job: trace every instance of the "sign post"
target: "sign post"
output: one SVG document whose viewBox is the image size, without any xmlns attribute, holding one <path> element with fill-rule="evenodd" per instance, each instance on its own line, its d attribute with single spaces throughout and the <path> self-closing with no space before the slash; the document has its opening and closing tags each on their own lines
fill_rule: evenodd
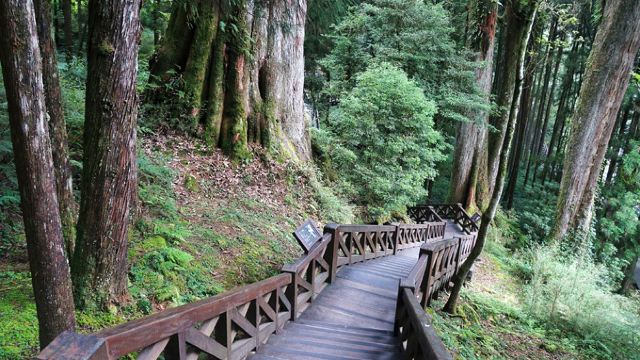
<svg viewBox="0 0 640 360">
<path fill-rule="evenodd" d="M 322 235 L 312 220 L 308 219 L 292 233 L 296 239 L 302 247 L 306 254 L 312 248 L 322 237 Z"/>
</svg>

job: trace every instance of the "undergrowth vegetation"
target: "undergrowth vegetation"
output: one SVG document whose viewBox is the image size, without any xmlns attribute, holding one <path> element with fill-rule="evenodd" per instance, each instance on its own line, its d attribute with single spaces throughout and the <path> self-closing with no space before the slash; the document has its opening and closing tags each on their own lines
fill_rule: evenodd
<svg viewBox="0 0 640 360">
<path fill-rule="evenodd" d="M 562 252 L 557 246 L 546 244 L 520 246 L 524 243 L 531 243 L 518 225 L 521 220 L 513 214 L 499 213 L 480 262 L 476 264 L 472 281 L 463 289 L 462 300 L 457 316 L 431 310 L 436 328 L 447 346 L 464 359 L 501 358 L 537 358 L 640 359 L 640 300 L 636 297 L 625 297 L 614 292 L 616 283 L 608 267 L 589 257 Z M 443 301 L 437 301 L 433 308 L 440 309 Z"/>
</svg>

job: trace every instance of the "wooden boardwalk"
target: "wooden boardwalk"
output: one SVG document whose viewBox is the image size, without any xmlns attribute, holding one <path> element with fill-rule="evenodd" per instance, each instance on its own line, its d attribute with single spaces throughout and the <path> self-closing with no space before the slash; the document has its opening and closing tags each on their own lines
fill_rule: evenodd
<svg viewBox="0 0 640 360">
<path fill-rule="evenodd" d="M 312 230 L 319 236 L 300 258 L 284 266 L 278 275 L 216 295 L 90 334 L 63 332 L 38 355 L 36 359 L 105 359 L 114 360 L 126 356 L 143 360 L 165 359 L 194 360 L 202 358 L 223 360 L 268 359 L 423 359 L 452 360 L 451 355 L 430 325 L 431 320 L 424 310 L 434 296 L 446 289 L 449 282 L 469 255 L 475 244 L 478 227 L 476 216 L 469 216 L 460 204 L 419 205 L 407 210 L 414 224 L 376 225 L 328 224 L 322 233 Z"/>
<path fill-rule="evenodd" d="M 295 322 L 288 323 L 280 334 L 274 335 L 248 359 L 256 360 L 291 359 L 402 359 L 400 341 L 393 333 L 398 293 L 398 284 L 401 279 L 407 277 L 416 263 L 420 249 L 416 247 L 401 251 L 395 255 L 383 257 L 340 268 L 337 273 L 336 281 L 323 290 L 320 294 Z M 445 238 L 465 235 L 457 225 L 449 221 Z"/>
</svg>

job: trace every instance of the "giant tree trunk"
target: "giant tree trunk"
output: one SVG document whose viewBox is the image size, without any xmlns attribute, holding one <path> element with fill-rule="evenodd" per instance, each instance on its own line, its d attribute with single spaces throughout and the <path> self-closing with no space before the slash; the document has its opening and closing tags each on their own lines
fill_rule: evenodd
<svg viewBox="0 0 640 360">
<path fill-rule="evenodd" d="M 640 46 L 640 2 L 635 0 L 610 0 L 606 2 L 601 24 L 598 29 L 589 58 L 585 76 L 572 120 L 572 129 L 566 151 L 554 226 L 552 232 L 552 239 L 560 240 L 571 230 L 575 230 L 579 233 L 586 231 L 590 225 L 593 200 L 602 162 L 621 101 L 627 88 L 634 60 Z"/>
<path fill-rule="evenodd" d="M 303 47 L 306 0 L 268 1 L 245 0 L 231 4 L 220 0 L 201 0 L 197 3 L 198 15 L 192 14 L 179 3 L 175 4 L 167 30 L 152 65 L 152 74 L 158 79 L 165 81 L 175 75 L 182 76 L 183 91 L 186 95 L 186 108 L 195 124 L 188 126 L 194 130 L 203 125 L 206 143 L 221 148 L 232 157 L 241 158 L 248 154 L 248 143 L 256 143 L 275 152 L 284 153 L 292 157 L 307 160 L 310 155 L 310 147 L 304 115 L 303 93 L 304 67 Z"/>
<path fill-rule="evenodd" d="M 487 235 L 489 227 L 495 216 L 504 187 L 510 150 L 517 122 L 521 96 L 525 55 L 533 23 L 537 14 L 538 0 L 531 0 L 527 3 L 517 0 L 513 0 L 505 2 L 505 13 L 507 17 L 507 26 L 505 30 L 508 34 L 505 43 L 506 56 L 504 64 L 509 64 L 513 60 L 508 58 L 511 56 L 515 57 L 515 72 L 502 79 L 512 84 L 513 93 L 507 96 L 508 109 L 505 111 L 507 116 L 501 116 L 502 123 L 498 124 L 504 133 L 503 139 L 498 152 L 498 168 L 495 186 L 487 209 L 482 215 L 481 224 L 477 236 L 476 243 L 470 254 L 452 280 L 454 284 L 448 300 L 443 309 L 450 313 L 455 313 L 457 303 L 462 286 L 472 265 L 482 252 Z M 508 79 L 513 76 L 513 80 Z"/>
<path fill-rule="evenodd" d="M 80 214 L 78 223 L 77 244 L 72 266 L 74 285 L 74 294 L 81 308 L 94 304 L 103 306 L 119 300 L 127 292 L 127 247 L 130 207 L 137 183 L 136 172 L 136 134 L 137 104 L 136 85 L 138 50 L 140 31 L 139 12 L 142 0 L 115 0 L 109 1 L 89 0 L 89 18 L 88 61 L 83 170 L 81 188 Z"/>
<path fill-rule="evenodd" d="M 56 178 L 56 189 L 64 239 L 65 239 L 67 258 L 72 258 L 75 240 L 75 213 L 76 205 L 73 192 L 71 167 L 69 161 L 67 133 L 62 104 L 62 99 L 58 73 L 55 48 L 51 34 L 51 0 L 34 0 L 40 51 L 42 60 L 42 74 L 45 93 L 46 109 L 49 116 L 49 130 L 51 139 L 53 160 Z"/>
<path fill-rule="evenodd" d="M 68 263 L 66 257 L 56 194 L 56 186 L 47 121 L 45 93 L 42 78 L 42 66 L 33 4 L 31 0 L 1 0 L 0 5 L 0 58 L 7 98 L 12 139 L 21 203 L 34 295 L 38 317 L 40 347 L 44 347 L 60 333 L 66 330 L 73 330 L 75 326 L 74 308 Z"/>
<path fill-rule="evenodd" d="M 478 171 L 483 154 L 486 150 L 485 141 L 487 129 L 485 125 L 487 113 L 483 112 L 469 115 L 474 121 L 459 124 L 457 129 L 452 172 L 449 188 L 449 202 L 463 203 L 467 209 L 477 207 L 475 202 Z M 467 47 L 476 54 L 474 60 L 484 64 L 475 70 L 475 77 L 477 85 L 482 92 L 488 98 L 491 92 L 493 67 L 493 58 L 497 18 L 497 2 L 482 0 L 470 0 L 468 7 L 469 11 L 467 29 L 477 29 L 468 35 Z"/>
</svg>

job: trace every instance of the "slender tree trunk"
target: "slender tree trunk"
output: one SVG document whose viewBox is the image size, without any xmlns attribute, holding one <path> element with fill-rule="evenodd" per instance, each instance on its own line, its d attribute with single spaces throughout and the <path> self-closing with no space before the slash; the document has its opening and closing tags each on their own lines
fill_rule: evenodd
<svg viewBox="0 0 640 360">
<path fill-rule="evenodd" d="M 161 0 L 155 0 L 154 3 L 153 17 L 153 21 L 154 29 L 153 27 L 154 43 L 154 48 L 158 50 L 160 43 L 162 31 L 161 24 L 161 15 L 160 10 Z"/>
<path fill-rule="evenodd" d="M 566 68 L 563 76 L 558 105 L 552 135 L 544 165 L 541 182 L 544 184 L 547 178 L 549 172 L 552 168 L 551 163 L 555 161 L 553 157 L 563 131 L 565 121 L 567 116 L 568 100 L 571 91 L 573 78 L 577 67 L 578 48 L 578 42 L 574 41 L 571 51 L 569 54 L 565 63 Z"/>
<path fill-rule="evenodd" d="M 39 326 L 39 340 L 42 349 L 64 330 L 75 330 L 75 317 L 68 262 L 65 256 L 64 243 L 56 193 L 56 186 L 47 120 L 45 93 L 42 77 L 42 65 L 33 2 L 29 0 L 1 0 L 0 5 L 0 55 L 7 98 L 12 139 L 30 267 Z"/>
<path fill-rule="evenodd" d="M 542 161 L 542 157 L 547 129 L 549 122 L 550 114 L 553 103 L 555 92 L 557 76 L 562 58 L 563 52 L 563 48 L 561 45 L 558 49 L 555 66 L 553 72 L 549 94 L 547 106 L 545 107 L 545 111 L 543 125 L 541 132 L 540 142 L 539 142 L 537 151 L 536 164 L 534 168 L 533 179 L 534 183 L 535 181 L 539 167 L 540 162 Z M 564 38 L 561 36 L 561 40 Z"/>
<path fill-rule="evenodd" d="M 621 149 L 622 141 L 624 138 L 624 134 L 629 115 L 631 108 L 631 103 L 629 102 L 628 106 L 626 106 L 624 110 L 618 117 L 618 121 L 615 128 L 619 129 L 617 138 L 611 144 L 612 149 L 610 150 L 611 154 L 605 180 L 605 183 L 609 185 L 612 183 L 613 177 L 617 166 L 618 156 Z"/>
<path fill-rule="evenodd" d="M 530 109 L 531 92 L 533 84 L 533 73 L 529 73 L 525 75 L 522 87 L 521 97 L 517 120 L 518 126 L 517 124 L 518 133 L 517 133 L 515 150 L 513 154 L 513 161 L 506 191 L 506 208 L 510 210 L 513 206 L 513 202 L 519 173 L 521 156 L 524 146 L 525 141 L 524 140 L 525 130 L 528 124 L 528 120 Z"/>
<path fill-rule="evenodd" d="M 488 162 L 487 170 L 488 178 L 492 180 L 489 187 L 485 203 L 491 199 L 495 186 L 500 159 L 500 154 L 506 133 L 511 105 L 513 101 L 514 91 L 517 80 L 518 69 L 520 58 L 520 52 L 525 52 L 521 48 L 523 45 L 526 49 L 527 43 L 522 44 L 523 38 L 528 38 L 528 30 L 525 28 L 530 28 L 531 24 L 521 27 L 522 24 L 509 17 L 509 22 L 504 32 L 504 47 L 503 58 L 500 63 L 504 66 L 495 73 L 500 73 L 496 86 L 495 93 L 497 110 L 490 116 L 490 122 L 497 130 L 489 133 L 488 140 Z M 514 11 L 514 6 L 505 6 L 505 11 Z M 510 1 L 507 3 L 511 4 L 514 2 Z M 515 27 L 511 30 L 509 26 Z"/>
<path fill-rule="evenodd" d="M 71 0 L 60 0 L 62 8 L 64 23 L 64 32 L 65 42 L 64 40 L 65 49 L 66 61 L 71 62 L 73 55 L 73 42 L 72 19 L 72 15 Z"/>
<path fill-rule="evenodd" d="M 595 38 L 584 79 L 572 121 L 572 129 L 565 157 L 562 178 L 556 212 L 556 218 L 551 237 L 556 240 L 564 238 L 570 230 L 576 230 L 580 233 L 586 230 L 590 223 L 594 192 L 598 176 L 615 118 L 628 85 L 633 62 L 640 46 L 640 2 L 633 0 L 610 0 L 606 2 L 602 20 Z"/>
<path fill-rule="evenodd" d="M 84 58 L 83 49 L 84 51 L 87 40 L 86 38 L 87 36 L 87 23 L 88 11 L 86 3 L 87 2 L 83 3 L 82 0 L 78 0 L 78 12 L 77 16 L 78 30 L 78 43 L 77 54 L 83 58 Z"/>
<path fill-rule="evenodd" d="M 72 269 L 74 284 L 74 294 L 81 309 L 94 304 L 104 306 L 120 300 L 127 293 L 127 246 L 130 209 L 137 184 L 136 152 L 136 121 L 138 108 L 136 90 L 138 47 L 140 32 L 139 13 L 142 0 L 89 0 L 89 18 L 88 65 L 83 168 L 77 243 Z"/>
<path fill-rule="evenodd" d="M 51 34 L 51 4 L 49 0 L 34 0 L 40 51 L 42 60 L 42 74 L 45 93 L 46 109 L 49 116 L 49 134 L 51 138 L 52 153 L 56 179 L 56 190 L 67 257 L 72 257 L 75 242 L 76 210 L 76 204 L 73 192 L 71 166 L 69 160 L 68 139 L 62 103 L 62 99 L 58 73 L 55 48 Z"/>
<path fill-rule="evenodd" d="M 552 47 L 556 38 L 558 23 L 558 19 L 555 15 L 550 24 L 548 39 L 545 51 L 545 66 L 543 71 L 544 75 L 541 85 L 540 95 L 538 101 L 536 115 L 536 125 L 533 129 L 534 135 L 527 166 L 524 183 L 525 187 L 528 182 L 531 171 L 535 173 L 537 164 L 539 160 L 540 150 L 544 141 L 544 137 L 546 132 L 546 126 L 545 117 L 548 94 L 549 87 L 551 80 L 551 74 L 553 70 L 553 51 Z"/>
<path fill-rule="evenodd" d="M 481 152 L 486 150 L 483 143 L 484 134 L 486 127 L 482 123 L 486 121 L 486 113 L 482 112 L 477 114 L 470 114 L 473 122 L 458 124 L 454 154 L 452 175 L 449 188 L 449 202 L 462 203 L 468 208 L 475 208 L 476 179 Z M 488 97 L 491 91 L 492 84 L 493 60 L 497 19 L 497 3 L 484 0 L 471 0 L 468 6 L 469 12 L 467 28 L 478 29 L 467 37 L 467 46 L 476 54 L 475 61 L 482 62 L 483 66 L 476 69 L 475 74 L 476 82 L 481 91 Z"/>
<path fill-rule="evenodd" d="M 522 87 L 524 60 L 533 22 L 537 13 L 538 3 L 534 0 L 526 4 L 518 0 L 513 0 L 518 2 L 507 1 L 505 5 L 505 11 L 507 18 L 507 31 L 511 33 L 505 45 L 507 57 L 511 56 L 516 57 L 515 73 L 509 75 L 514 79 L 507 81 L 513 83 L 511 98 L 508 102 L 507 115 L 502 118 L 503 124 L 502 129 L 506 133 L 500 146 L 499 161 L 496 182 L 496 186 L 492 194 L 489 206 L 482 216 L 480 228 L 477 237 L 476 244 L 466 260 L 452 280 L 454 285 L 448 300 L 444 307 L 444 311 L 455 313 L 460 292 L 469 270 L 482 251 L 487 237 L 489 227 L 495 216 L 504 187 L 510 150 L 518 115 Z M 511 61 L 505 61 L 506 65 Z"/>
</svg>

